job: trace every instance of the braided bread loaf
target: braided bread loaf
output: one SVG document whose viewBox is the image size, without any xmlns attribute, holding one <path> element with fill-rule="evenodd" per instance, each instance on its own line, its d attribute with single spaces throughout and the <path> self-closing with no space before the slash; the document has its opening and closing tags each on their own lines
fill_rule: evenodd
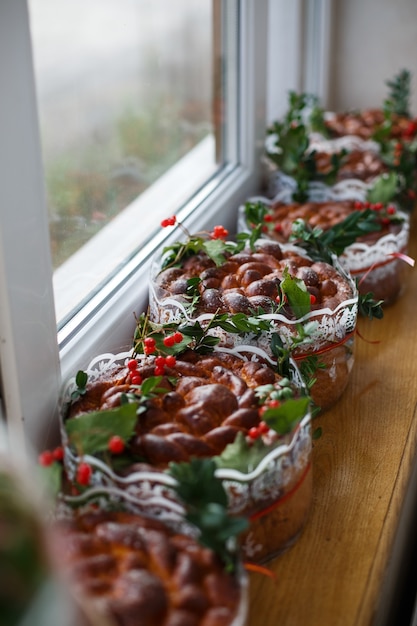
<svg viewBox="0 0 417 626">
<path fill-rule="evenodd" d="M 202 546 L 192 537 L 175 532 L 158 520 L 119 511 L 98 511 L 80 514 L 57 523 L 54 532 L 57 558 L 69 577 L 70 586 L 87 615 L 105 617 L 107 625 L 134 626 L 230 626 L 238 613 L 242 591 L 237 576 L 228 573 L 219 558 L 210 550 Z"/>
<path fill-rule="evenodd" d="M 270 367 L 264 363 L 244 360 L 228 353 L 218 352 L 204 356 L 189 350 L 176 359 L 174 367 L 165 367 L 165 374 L 157 387 L 165 391 L 146 400 L 146 409 L 138 418 L 135 434 L 129 443 L 129 448 L 132 458 L 140 458 L 154 467 L 165 468 L 170 461 L 185 462 L 194 457 L 209 457 L 220 454 L 228 444 L 233 442 L 240 431 L 246 436 L 251 428 L 259 425 L 260 421 L 258 400 L 255 395 L 255 389 L 261 385 L 274 385 L 278 390 L 282 378 Z M 124 394 L 137 393 L 137 386 L 131 383 L 131 370 L 121 365 L 116 369 L 105 371 L 95 380 L 88 383 L 85 395 L 71 405 L 67 419 L 72 419 L 85 412 L 111 409 L 120 405 Z M 137 369 L 143 380 L 155 374 L 155 360 L 152 356 L 139 360 Z"/>
</svg>

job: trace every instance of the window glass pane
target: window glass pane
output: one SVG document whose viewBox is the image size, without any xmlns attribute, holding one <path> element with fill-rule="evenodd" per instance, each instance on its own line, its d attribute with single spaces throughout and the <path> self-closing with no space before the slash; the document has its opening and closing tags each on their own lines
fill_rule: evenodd
<svg viewBox="0 0 417 626">
<path fill-rule="evenodd" d="M 179 199 L 191 194 L 216 170 L 222 149 L 219 145 L 218 118 L 219 87 L 216 83 L 215 42 L 219 40 L 214 28 L 213 0 L 33 0 L 29 0 L 40 123 L 49 217 L 52 259 L 54 268 L 58 319 L 70 314 L 76 301 L 81 301 L 101 285 L 112 268 L 116 268 L 153 232 L 167 211 L 163 203 L 135 204 L 139 198 L 174 165 L 180 164 L 186 155 L 193 155 L 185 176 L 176 175 L 176 194 L 183 183 L 185 191 Z M 123 246 L 109 245 L 108 228 L 124 234 Z M 122 214 L 134 216 L 136 227 L 120 221 Z M 172 188 L 164 190 L 166 199 L 172 192 Z M 100 260 L 98 267 L 94 268 L 94 259 Z M 60 298 L 65 291 L 66 303 Z"/>
</svg>

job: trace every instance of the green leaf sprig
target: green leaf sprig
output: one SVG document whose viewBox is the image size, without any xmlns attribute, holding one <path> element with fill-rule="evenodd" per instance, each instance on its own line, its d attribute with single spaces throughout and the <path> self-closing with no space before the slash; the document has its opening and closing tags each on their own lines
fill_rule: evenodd
<svg viewBox="0 0 417 626">
<path fill-rule="evenodd" d="M 136 415 L 138 416 L 147 411 L 149 401 L 171 390 L 161 384 L 163 377 L 161 376 L 150 376 L 144 380 L 141 384 L 136 386 L 136 390 L 121 395 L 121 404 L 122 406 L 127 404 L 136 405 Z M 168 378 L 169 385 L 175 386 L 175 378 Z"/>
<path fill-rule="evenodd" d="M 129 440 L 134 433 L 134 428 L 137 421 L 137 407 L 133 404 L 125 403 L 116 408 L 105 411 L 95 411 L 82 414 L 73 419 L 66 420 L 64 424 L 65 429 L 68 439 L 69 445 L 76 450 L 80 456 L 87 454 L 96 454 L 107 450 L 110 437 L 117 435 L 121 437 L 125 442 Z"/>
<path fill-rule="evenodd" d="M 287 300 L 296 318 L 301 318 L 310 312 L 311 308 L 311 297 L 303 280 L 292 276 L 289 273 L 288 267 L 285 267 L 283 273 L 282 279 L 278 287 L 280 301 L 283 306 L 285 305 L 285 300 Z"/>
<path fill-rule="evenodd" d="M 411 84 L 411 73 L 408 69 L 403 69 L 391 79 L 387 80 L 385 83 L 389 89 L 389 93 L 387 98 L 384 102 L 384 111 L 390 114 L 394 113 L 401 116 L 410 117 Z"/>
<path fill-rule="evenodd" d="M 155 350 L 162 355 L 172 354 L 177 355 L 189 348 L 201 354 L 211 353 L 220 342 L 220 338 L 210 334 L 211 329 L 220 328 L 228 332 L 241 335 L 252 334 L 256 336 L 263 332 L 271 329 L 271 321 L 262 318 L 262 311 L 258 314 L 248 315 L 243 313 L 229 314 L 215 313 L 204 327 L 198 321 L 192 322 L 186 322 L 182 321 L 164 324 L 158 324 L 150 321 L 148 315 L 143 314 L 138 318 L 133 343 L 135 354 L 145 353 L 145 338 L 152 337 L 155 341 Z M 182 335 L 182 340 L 170 346 L 166 346 L 165 337 L 176 334 Z"/>
<path fill-rule="evenodd" d="M 236 567 L 237 555 L 235 544 L 236 537 L 248 527 L 248 520 L 242 517 L 231 517 L 227 510 L 228 500 L 222 481 L 215 476 L 216 465 L 213 459 L 194 459 L 187 463 L 170 463 L 168 473 L 178 482 L 174 489 L 186 508 L 186 519 L 197 527 L 200 531 L 199 541 L 204 545 L 214 551 L 223 561 L 228 571 L 234 571 Z"/>
<path fill-rule="evenodd" d="M 88 374 L 80 369 L 77 373 L 75 378 L 76 388 L 71 395 L 71 400 L 74 401 L 86 394 L 86 386 L 88 379 Z"/>
<path fill-rule="evenodd" d="M 382 319 L 384 315 L 383 306 L 383 300 L 376 300 L 371 292 L 364 294 L 359 293 L 358 300 L 358 310 L 359 314 L 370 319 Z"/>
<path fill-rule="evenodd" d="M 276 370 L 283 378 L 291 378 L 291 363 L 290 359 L 296 349 L 305 346 L 309 346 L 313 343 L 315 334 L 317 327 L 317 323 L 313 321 L 302 324 L 296 324 L 297 333 L 291 336 L 291 342 L 287 345 L 285 345 L 279 334 L 275 332 L 272 336 L 270 347 L 272 352 L 276 359 Z M 305 380 L 306 384 L 308 385 L 309 381 Z"/>
<path fill-rule="evenodd" d="M 308 184 L 313 180 L 320 180 L 330 185 L 335 182 L 342 161 L 346 153 L 342 151 L 331 156 L 329 169 L 324 173 L 318 171 L 315 150 L 309 150 L 311 130 L 318 130 L 326 134 L 323 112 L 319 106 L 316 96 L 304 93 L 298 94 L 291 90 L 288 96 L 289 100 L 287 112 L 282 120 L 274 121 L 272 125 L 267 128 L 267 135 L 272 135 L 276 137 L 273 150 L 267 150 L 267 156 L 283 173 L 295 178 L 297 185 L 297 189 L 293 196 L 296 201 L 303 201 L 307 199 Z"/>
<path fill-rule="evenodd" d="M 367 233 L 380 231 L 382 227 L 380 215 L 375 211 L 369 208 L 368 209 L 360 210 L 354 212 L 349 215 L 342 221 L 325 230 L 318 227 L 313 227 L 301 219 L 295 221 L 293 225 L 291 240 L 295 242 L 306 251 L 313 260 L 321 260 L 333 264 L 333 255 L 340 256 L 347 247 L 355 242 L 357 238 Z"/>
</svg>

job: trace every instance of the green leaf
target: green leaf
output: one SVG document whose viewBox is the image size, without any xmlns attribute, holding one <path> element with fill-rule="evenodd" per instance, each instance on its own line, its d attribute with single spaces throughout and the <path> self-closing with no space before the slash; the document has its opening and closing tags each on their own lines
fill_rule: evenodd
<svg viewBox="0 0 417 626">
<path fill-rule="evenodd" d="M 158 387 L 163 377 L 161 376 L 152 376 L 145 379 L 142 383 L 140 387 L 142 395 L 148 395 L 157 392 L 156 390 L 159 389 L 162 391 L 166 392 L 166 389 L 161 389 Z"/>
<path fill-rule="evenodd" d="M 50 497 L 55 499 L 62 490 L 62 470 L 63 472 L 62 464 L 54 461 L 51 465 L 47 466 L 39 466 L 38 470 L 41 483 L 44 485 L 47 492 Z"/>
<path fill-rule="evenodd" d="M 225 257 L 226 245 L 224 241 L 220 239 L 212 239 L 204 242 L 202 247 L 207 254 L 214 262 L 217 266 L 221 266 L 225 261 Z"/>
<path fill-rule="evenodd" d="M 283 279 L 280 284 L 280 289 L 287 297 L 290 305 L 296 317 L 300 318 L 309 313 L 311 308 L 310 293 L 308 292 L 304 282 L 300 279 L 295 278 L 290 276 L 287 266 L 284 268 Z"/>
<path fill-rule="evenodd" d="M 221 455 L 216 457 L 216 463 L 219 468 L 225 468 L 237 470 L 245 474 L 249 473 L 255 469 L 263 458 L 271 451 L 271 447 L 266 447 L 261 438 L 255 440 L 252 445 L 248 444 L 243 433 L 239 432 L 234 441 L 226 446 Z"/>
<path fill-rule="evenodd" d="M 383 304 L 383 300 L 375 300 L 372 292 L 369 292 L 365 294 L 359 294 L 358 299 L 358 308 L 359 314 L 372 320 L 373 318 L 380 319 L 384 318 Z"/>
<path fill-rule="evenodd" d="M 126 403 L 117 408 L 105 411 L 101 411 L 86 413 L 65 422 L 65 427 L 69 440 L 70 445 L 74 447 L 80 454 L 93 454 L 107 450 L 109 438 L 114 435 L 118 435 L 125 441 L 129 440 L 134 433 L 134 429 L 137 421 L 136 411 L 138 406 L 134 403 Z"/>
<path fill-rule="evenodd" d="M 399 183 L 397 173 L 391 172 L 378 178 L 371 189 L 368 191 L 367 200 L 372 203 L 379 203 L 388 204 L 393 201 L 396 196 Z"/>
<path fill-rule="evenodd" d="M 292 431 L 296 425 L 300 422 L 307 412 L 310 402 L 310 398 L 306 396 L 298 399 L 289 399 L 279 407 L 267 409 L 263 414 L 262 419 L 273 429 L 280 435 L 284 435 Z"/>
<path fill-rule="evenodd" d="M 88 378 L 88 377 L 87 373 L 81 370 L 80 369 L 77 373 L 75 380 L 77 387 L 81 388 L 85 388 Z"/>
<path fill-rule="evenodd" d="M 227 507 L 227 495 L 223 486 L 222 482 L 215 477 L 216 464 L 213 459 L 193 459 L 188 463 L 170 463 L 168 472 L 177 480 L 178 484 L 176 491 L 183 501 L 189 505 L 197 508 L 209 503 L 215 502 L 223 506 Z"/>
</svg>

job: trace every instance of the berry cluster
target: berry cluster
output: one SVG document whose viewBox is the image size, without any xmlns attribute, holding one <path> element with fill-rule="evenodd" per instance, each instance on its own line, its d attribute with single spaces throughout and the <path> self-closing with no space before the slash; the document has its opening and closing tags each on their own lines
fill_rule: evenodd
<svg viewBox="0 0 417 626">
<path fill-rule="evenodd" d="M 59 446 L 52 450 L 45 450 L 39 454 L 38 459 L 39 464 L 44 467 L 47 467 L 53 464 L 55 461 L 60 462 L 63 460 L 64 454 L 62 446 Z"/>
<path fill-rule="evenodd" d="M 222 226 L 218 225 L 214 227 L 212 232 L 210 233 L 210 237 L 213 239 L 225 239 L 229 234 L 228 230 Z"/>
<path fill-rule="evenodd" d="M 164 228 L 170 226 L 174 226 L 176 223 L 176 216 L 172 216 L 161 221 L 161 226 Z"/>
<path fill-rule="evenodd" d="M 207 235 L 212 239 L 225 239 L 229 234 L 228 230 L 224 226 L 220 225 L 216 225 L 211 232 L 205 233 Z M 190 235 L 183 225 L 177 221 L 176 215 L 168 218 L 163 219 L 160 224 L 164 228 L 171 226 L 178 225 L 190 238 Z"/>
<path fill-rule="evenodd" d="M 370 209 L 379 213 L 380 215 L 380 221 L 382 225 L 388 225 L 394 220 L 398 217 L 396 208 L 392 205 L 385 206 L 382 202 L 375 203 L 367 202 L 355 201 L 354 206 L 355 209 L 361 211 L 361 210 Z"/>
</svg>

